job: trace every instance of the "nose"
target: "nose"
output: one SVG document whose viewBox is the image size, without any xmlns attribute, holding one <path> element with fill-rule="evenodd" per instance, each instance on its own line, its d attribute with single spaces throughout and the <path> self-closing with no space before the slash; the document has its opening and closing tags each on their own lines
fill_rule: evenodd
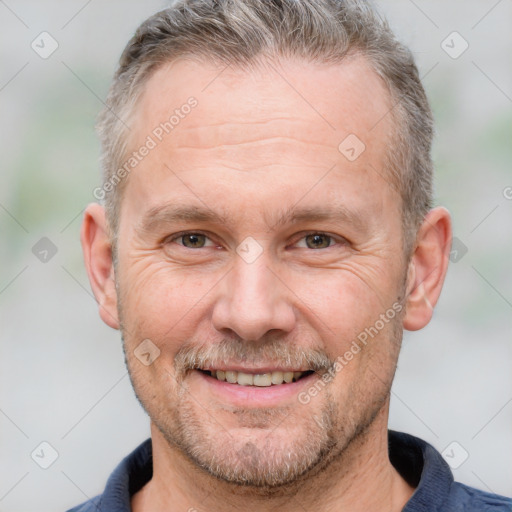
<svg viewBox="0 0 512 512">
<path fill-rule="evenodd" d="M 219 295 L 215 303 L 212 315 L 213 326 L 220 332 L 230 331 L 235 333 L 241 338 L 248 341 L 259 341 L 267 332 L 274 330 L 289 333 L 295 326 L 296 317 L 291 298 L 293 294 L 282 279 L 269 267 L 267 258 L 262 255 L 254 262 L 248 263 L 236 255 L 233 268 L 220 283 Z"/>
</svg>

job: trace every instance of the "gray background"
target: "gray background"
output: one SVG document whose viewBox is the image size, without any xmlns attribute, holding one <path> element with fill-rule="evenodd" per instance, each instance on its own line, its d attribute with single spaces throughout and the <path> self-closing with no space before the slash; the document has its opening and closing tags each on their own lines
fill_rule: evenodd
<svg viewBox="0 0 512 512">
<path fill-rule="evenodd" d="M 93 126 L 122 48 L 142 20 L 167 4 L 162 1 L 52 1 L 0 0 L 0 149 L 0 319 L 1 323 L 0 390 L 0 511 L 45 512 L 63 510 L 100 492 L 116 463 L 149 435 L 148 420 L 134 397 L 123 361 L 119 333 L 105 326 L 99 318 L 82 262 L 78 233 L 84 206 L 93 200 L 92 191 L 99 184 L 98 145 Z M 434 154 L 437 171 L 437 202 L 452 211 L 458 253 L 450 267 L 444 291 L 431 324 L 421 332 L 406 333 L 393 392 L 390 427 L 420 436 L 445 453 L 453 465 L 463 464 L 453 471 L 458 480 L 482 489 L 512 496 L 512 378 L 511 374 L 512 286 L 510 267 L 512 256 L 512 136 L 512 0 L 451 1 L 397 0 L 376 2 L 402 40 L 413 49 L 438 121 Z M 60 46 L 48 59 L 42 59 L 30 46 L 41 31 L 48 31 Z M 48 237 L 58 251 L 44 263 L 31 250 L 43 237 Z M 470 46 L 459 58 L 450 57 L 441 47 L 443 40 L 457 53 L 465 43 L 451 32 L 457 31 Z M 30 457 L 47 464 L 52 451 L 39 445 L 46 440 L 59 454 L 55 462 L 45 471 Z"/>
</svg>

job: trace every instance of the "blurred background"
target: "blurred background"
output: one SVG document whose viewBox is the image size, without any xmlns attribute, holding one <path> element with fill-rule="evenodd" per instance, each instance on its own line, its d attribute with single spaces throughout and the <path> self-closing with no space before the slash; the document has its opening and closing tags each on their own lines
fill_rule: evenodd
<svg viewBox="0 0 512 512">
<path fill-rule="evenodd" d="M 0 168 L 0 339 L 0 512 L 45 512 L 65 510 L 101 492 L 111 471 L 123 457 L 149 436 L 149 420 L 135 399 L 124 364 L 119 333 L 101 323 L 82 261 L 79 231 L 84 206 L 95 200 L 91 191 L 100 184 L 99 145 L 93 128 L 122 49 L 138 25 L 147 17 L 168 4 L 162 0 L 57 1 L 0 0 Z M 390 427 L 425 439 L 446 455 L 457 480 L 488 491 L 512 496 L 512 273 L 512 68 L 512 1 L 497 0 L 385 0 L 375 2 L 401 40 L 413 50 L 438 123 L 434 154 L 437 172 L 436 202 L 446 206 L 453 214 L 454 240 L 450 270 L 432 322 L 422 332 L 406 333 L 392 396 Z"/>
</svg>

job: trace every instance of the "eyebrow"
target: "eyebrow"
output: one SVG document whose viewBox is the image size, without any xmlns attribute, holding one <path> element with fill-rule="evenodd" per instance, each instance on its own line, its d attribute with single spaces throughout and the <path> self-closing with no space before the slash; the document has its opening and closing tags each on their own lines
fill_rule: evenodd
<svg viewBox="0 0 512 512">
<path fill-rule="evenodd" d="M 340 205 L 331 205 L 316 207 L 291 207 L 273 216 L 273 220 L 265 219 L 269 231 L 282 226 L 303 222 L 320 221 L 327 221 L 352 225 L 358 231 L 367 232 L 369 225 L 368 220 L 358 211 L 354 211 Z M 214 211 L 204 206 L 188 205 L 166 204 L 154 207 L 147 211 L 136 229 L 143 232 L 152 232 L 162 225 L 184 222 L 189 223 L 207 223 L 229 225 L 228 216 Z"/>
<path fill-rule="evenodd" d="M 150 232 L 156 230 L 161 224 L 173 224 L 181 222 L 187 222 L 191 223 L 196 222 L 207 222 L 221 224 L 227 224 L 227 218 L 223 215 L 219 214 L 208 208 L 190 205 L 173 205 L 165 204 L 159 206 L 153 207 L 144 214 L 143 218 L 139 224 L 138 230 L 143 232 L 148 231 Z"/>
<path fill-rule="evenodd" d="M 286 210 L 278 216 L 276 221 L 272 225 L 272 229 L 280 226 L 302 222 L 321 221 L 327 221 L 352 225 L 359 231 L 367 232 L 369 226 L 367 221 L 359 211 L 349 209 L 342 205 L 328 205 L 330 206 L 310 207 L 299 207 L 301 208 L 292 207 Z"/>
</svg>

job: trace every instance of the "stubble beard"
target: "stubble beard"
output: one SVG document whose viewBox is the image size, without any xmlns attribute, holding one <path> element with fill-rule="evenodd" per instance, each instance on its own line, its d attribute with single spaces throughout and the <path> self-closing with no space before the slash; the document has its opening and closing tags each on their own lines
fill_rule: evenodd
<svg viewBox="0 0 512 512">
<path fill-rule="evenodd" d="M 343 459 L 350 446 L 361 445 L 366 434 L 389 398 L 391 382 L 369 400 L 367 391 L 356 386 L 346 394 L 347 398 L 341 406 L 336 402 L 327 386 L 322 392 L 325 396 L 321 409 L 315 413 L 307 410 L 307 406 L 297 403 L 292 412 L 287 408 L 250 410 L 244 409 L 232 410 L 243 427 L 255 429 L 256 436 L 252 439 L 231 436 L 221 423 L 212 418 L 208 414 L 186 390 L 186 386 L 174 387 L 175 394 L 166 394 L 167 400 L 155 403 L 130 366 L 139 362 L 127 357 L 127 364 L 132 384 L 139 402 L 168 444 L 171 451 L 178 452 L 194 465 L 218 480 L 239 488 L 252 489 L 252 495 L 281 495 L 295 493 L 303 483 L 336 464 L 338 475 L 349 468 L 349 463 Z M 287 435 L 287 423 L 292 421 L 297 425 L 296 414 L 300 414 L 300 428 L 293 436 Z"/>
<path fill-rule="evenodd" d="M 295 494 L 305 483 L 336 466 L 336 474 L 339 479 L 351 469 L 350 462 L 344 463 L 344 456 L 350 446 L 363 445 L 362 440 L 387 400 L 387 394 L 369 409 L 364 417 L 356 421 L 352 418 L 340 416 L 338 407 L 332 401 L 327 402 L 320 414 L 304 416 L 301 435 L 297 435 L 286 445 L 279 441 L 272 430 L 261 440 L 237 440 L 224 433 L 215 437 L 210 435 L 204 427 L 204 421 L 199 416 L 190 402 L 183 405 L 180 411 L 174 411 L 171 417 L 152 419 L 171 449 L 178 450 L 196 467 L 202 468 L 208 475 L 233 487 L 240 494 L 267 496 L 281 496 Z M 274 410 L 256 410 L 260 424 L 262 416 L 277 418 L 281 415 Z M 288 421 L 278 418 L 277 423 Z M 224 437 L 220 442 L 218 437 Z"/>
<path fill-rule="evenodd" d="M 188 393 L 186 383 L 178 382 L 169 375 L 169 386 L 159 402 L 155 402 L 155 393 L 145 385 L 143 376 L 139 377 L 134 365 L 141 364 L 132 356 L 127 354 L 121 301 L 118 306 L 125 361 L 137 399 L 166 441 L 171 451 L 178 452 L 196 468 L 200 468 L 216 480 L 229 484 L 241 493 L 266 496 L 272 496 L 295 494 L 305 482 L 335 466 L 337 478 L 350 471 L 349 448 L 363 445 L 373 423 L 383 408 L 387 406 L 402 337 L 401 315 L 396 316 L 390 327 L 388 343 L 393 346 L 391 357 L 394 363 L 383 380 L 379 376 L 380 386 L 373 394 L 358 382 L 352 383 L 342 404 L 337 403 L 328 385 L 322 391 L 324 398 L 322 408 L 315 414 L 298 404 L 292 408 L 240 409 L 231 410 L 239 419 L 242 426 L 255 429 L 255 438 L 235 438 L 212 417 L 208 426 L 208 414 Z M 290 439 L 285 427 L 291 419 L 296 423 L 299 412 L 302 425 L 299 432 Z M 266 428 L 269 434 L 261 435 Z"/>
</svg>

